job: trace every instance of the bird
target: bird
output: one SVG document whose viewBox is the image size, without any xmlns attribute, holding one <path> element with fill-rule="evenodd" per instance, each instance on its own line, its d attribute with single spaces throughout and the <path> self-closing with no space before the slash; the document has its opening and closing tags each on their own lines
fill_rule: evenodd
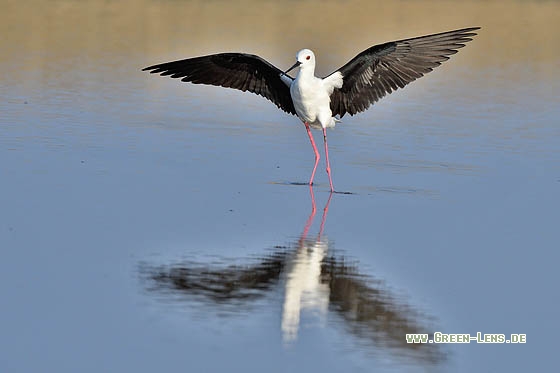
<svg viewBox="0 0 560 373">
<path fill-rule="evenodd" d="M 352 116 L 364 111 L 385 96 L 425 75 L 447 60 L 475 36 L 480 27 L 470 27 L 455 30 L 383 43 L 371 47 L 361 52 L 340 68 L 323 78 L 315 76 L 316 57 L 311 49 L 302 49 L 296 53 L 296 62 L 288 69 L 283 71 L 257 55 L 244 53 L 223 53 L 201 56 L 153 65 L 142 69 L 151 73 L 178 79 L 184 82 L 225 87 L 253 93 L 262 96 L 287 113 L 296 115 L 304 124 L 315 155 L 314 165 L 308 184 L 312 187 L 320 156 L 310 129 L 322 130 L 327 174 L 331 193 L 335 191 L 332 180 L 326 128 L 333 128 L 346 113 Z M 295 78 L 287 74 L 296 68 L 300 68 Z"/>
</svg>

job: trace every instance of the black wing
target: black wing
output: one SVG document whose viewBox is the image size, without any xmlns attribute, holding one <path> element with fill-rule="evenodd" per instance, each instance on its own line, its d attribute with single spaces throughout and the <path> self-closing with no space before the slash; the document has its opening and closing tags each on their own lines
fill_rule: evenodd
<svg viewBox="0 0 560 373">
<path fill-rule="evenodd" d="M 479 27 L 468 28 L 386 43 L 374 46 L 362 52 L 337 71 L 343 75 L 343 84 L 341 88 L 333 91 L 330 104 L 333 115 L 344 116 L 347 112 L 351 115 L 364 111 L 372 104 L 391 92 L 400 88 L 430 72 L 444 61 L 448 60 L 450 55 L 457 53 L 457 49 L 464 47 L 466 42 L 471 41 L 471 37 L 477 35 L 473 31 L 478 30 Z"/>
<path fill-rule="evenodd" d="M 291 114 L 296 114 L 288 86 L 281 80 L 280 76 L 283 72 L 265 60 L 255 55 L 236 53 L 223 53 L 192 58 L 160 64 L 144 68 L 143 71 L 148 71 L 173 78 L 181 78 L 181 81 L 197 84 L 205 84 L 232 88 L 251 92 L 262 96 L 271 101 L 281 109 Z"/>
</svg>

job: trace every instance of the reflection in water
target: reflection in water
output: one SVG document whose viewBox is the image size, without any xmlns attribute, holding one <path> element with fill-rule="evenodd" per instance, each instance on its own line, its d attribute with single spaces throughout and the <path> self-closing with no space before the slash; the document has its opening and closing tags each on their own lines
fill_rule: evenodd
<svg viewBox="0 0 560 373">
<path fill-rule="evenodd" d="M 328 210 L 333 193 L 331 193 L 324 209 L 320 229 L 316 240 L 306 239 L 316 213 L 316 205 L 312 187 L 310 187 L 312 210 L 297 245 L 297 248 L 292 255 L 292 259 L 289 266 L 286 270 L 286 276 L 285 293 L 281 325 L 284 339 L 287 343 L 296 339 L 302 310 L 314 311 L 324 319 L 328 309 L 330 291 L 328 282 L 322 281 L 322 267 L 328 248 L 327 241 L 321 239 Z"/>
<path fill-rule="evenodd" d="M 302 314 L 315 316 L 324 326 L 327 321 L 342 326 L 355 337 L 360 344 L 367 346 L 369 351 L 377 351 L 381 348 L 387 349 L 394 356 L 410 359 L 416 363 L 436 364 L 444 360 L 445 355 L 438 344 L 406 344 L 406 333 L 428 333 L 434 329 L 428 329 L 430 318 L 411 308 L 400 298 L 389 291 L 383 281 L 373 279 L 359 271 L 359 263 L 334 252 L 334 247 L 322 236 L 332 194 L 331 193 L 324 209 L 319 232 L 315 239 L 308 238 L 308 234 L 316 214 L 316 206 L 312 188 L 310 188 L 312 205 L 311 213 L 298 240 L 289 246 L 276 246 L 272 252 L 255 259 L 245 259 L 243 264 L 222 264 L 187 262 L 183 261 L 169 265 L 155 266 L 144 263 L 139 268 L 149 292 L 175 299 L 197 303 L 216 310 L 222 314 L 245 312 L 259 299 L 273 292 L 284 292 L 282 309 L 281 328 L 284 342 L 289 344 L 297 339 Z"/>
</svg>

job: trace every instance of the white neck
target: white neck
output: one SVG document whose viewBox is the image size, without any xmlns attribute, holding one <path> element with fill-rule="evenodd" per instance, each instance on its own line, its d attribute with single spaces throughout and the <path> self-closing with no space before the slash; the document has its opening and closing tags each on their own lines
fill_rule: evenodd
<svg viewBox="0 0 560 373">
<path fill-rule="evenodd" d="M 298 71 L 297 77 L 303 78 L 314 77 L 314 73 L 315 67 L 314 65 L 308 65 L 304 66 L 300 66 L 299 73 Z"/>
</svg>

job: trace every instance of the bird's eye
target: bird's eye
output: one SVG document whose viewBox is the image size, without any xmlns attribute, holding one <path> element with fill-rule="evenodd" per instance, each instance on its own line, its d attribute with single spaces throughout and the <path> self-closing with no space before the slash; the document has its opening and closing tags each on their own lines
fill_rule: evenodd
<svg viewBox="0 0 560 373">
<path fill-rule="evenodd" d="M 311 58 L 309 54 L 307 57 L 306 55 L 306 60 L 309 60 Z"/>
</svg>

